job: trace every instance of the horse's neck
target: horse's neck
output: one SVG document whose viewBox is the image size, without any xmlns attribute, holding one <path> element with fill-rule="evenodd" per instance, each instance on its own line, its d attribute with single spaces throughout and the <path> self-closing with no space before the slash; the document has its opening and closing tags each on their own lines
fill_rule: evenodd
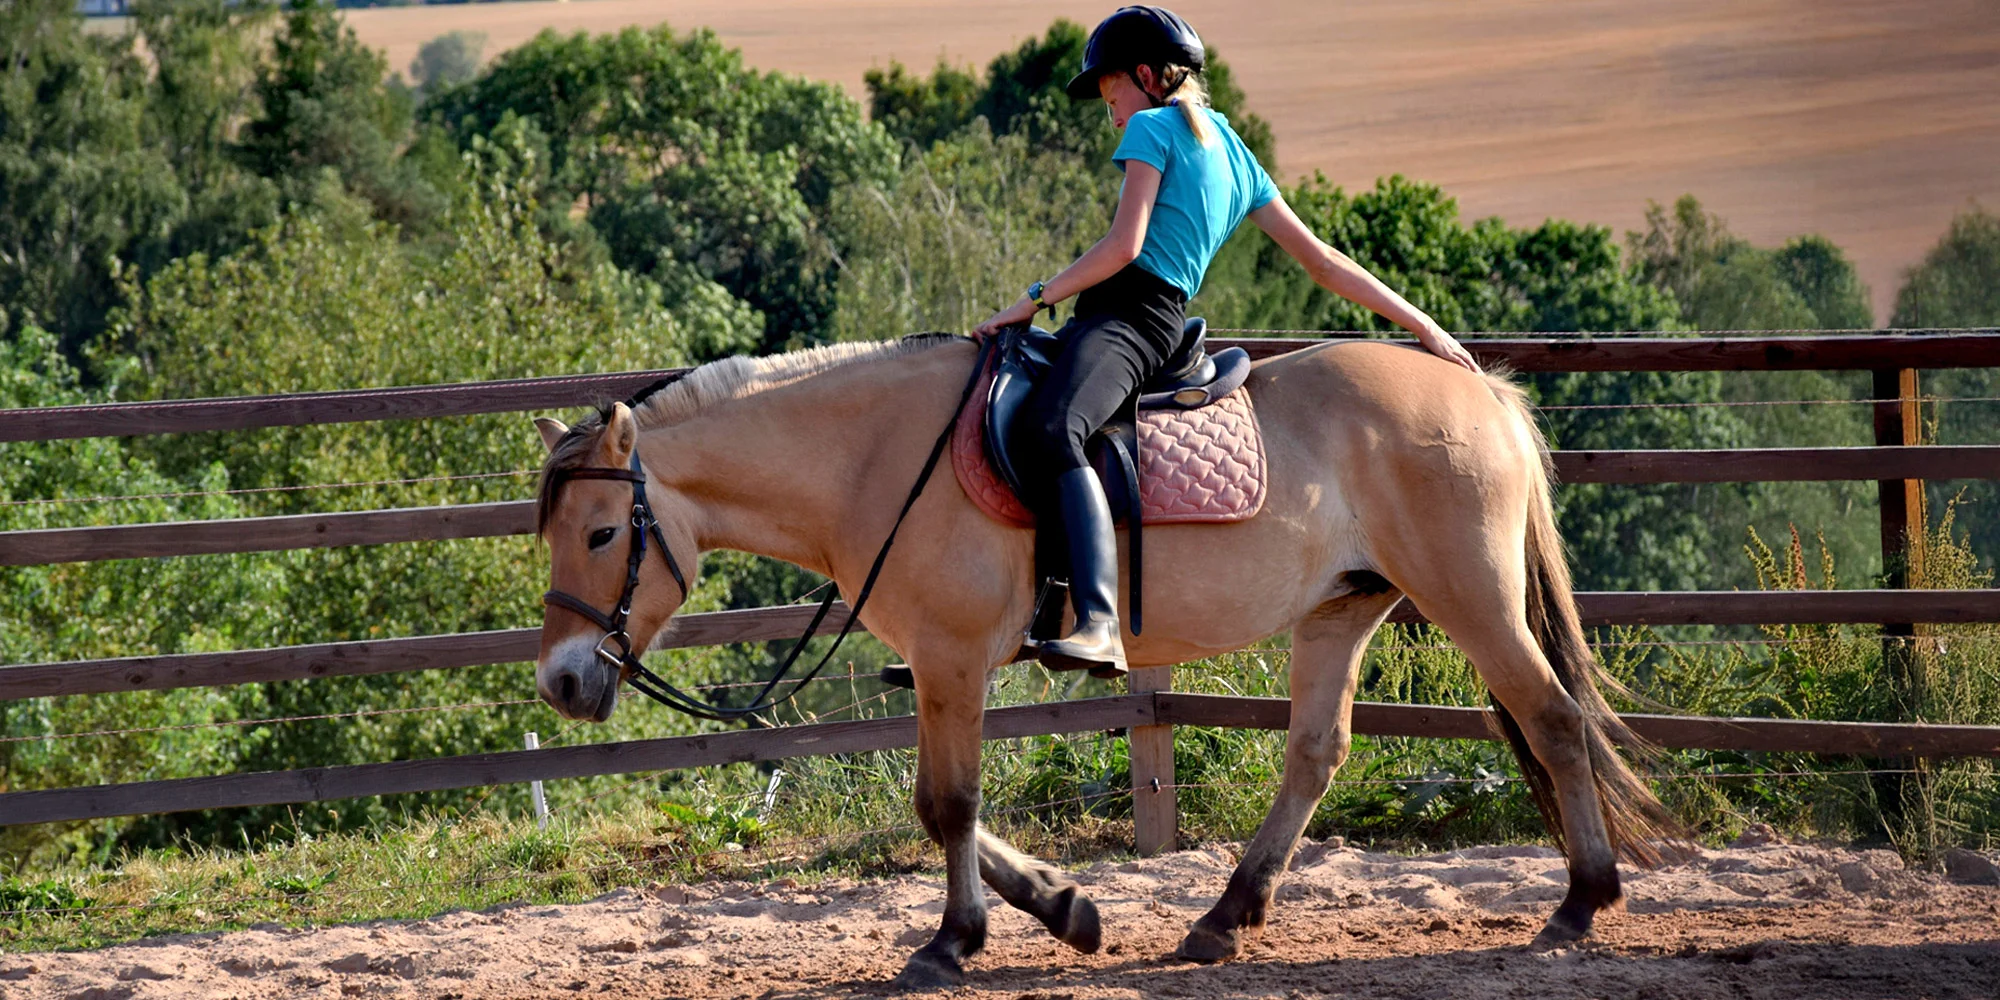
<svg viewBox="0 0 2000 1000">
<path fill-rule="evenodd" d="M 731 549 L 780 559 L 825 575 L 847 575 L 863 547 L 868 560 L 911 485 L 927 450 L 955 406 L 971 354 L 943 345 L 928 351 L 849 363 L 791 383 L 718 404 L 682 422 L 644 433 L 641 442 L 642 460 L 689 500 L 696 522 L 689 526 L 702 550 Z"/>
</svg>

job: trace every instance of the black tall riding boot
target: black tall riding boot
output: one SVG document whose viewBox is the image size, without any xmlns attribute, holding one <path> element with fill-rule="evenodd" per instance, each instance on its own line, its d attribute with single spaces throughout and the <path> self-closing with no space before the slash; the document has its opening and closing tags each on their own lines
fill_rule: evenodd
<svg viewBox="0 0 2000 1000">
<path fill-rule="evenodd" d="M 1077 468 L 1064 473 L 1056 480 L 1056 492 L 1070 556 L 1070 592 L 1076 615 L 1076 628 L 1067 638 L 1041 643 L 1037 653 L 1041 663 L 1053 670 L 1087 669 L 1100 678 L 1116 678 L 1127 672 L 1117 605 L 1118 583 L 1117 554 L 1113 517 L 1100 480 L 1091 468 Z"/>
</svg>

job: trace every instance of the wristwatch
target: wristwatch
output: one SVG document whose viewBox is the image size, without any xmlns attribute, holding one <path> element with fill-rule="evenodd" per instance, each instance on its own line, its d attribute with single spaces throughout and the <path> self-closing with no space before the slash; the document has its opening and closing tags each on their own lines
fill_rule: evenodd
<svg viewBox="0 0 2000 1000">
<path fill-rule="evenodd" d="M 1049 310 L 1053 316 L 1054 309 L 1052 305 L 1044 300 L 1045 282 L 1036 280 L 1028 289 L 1026 295 L 1032 302 L 1038 312 L 1044 309 Z"/>
</svg>

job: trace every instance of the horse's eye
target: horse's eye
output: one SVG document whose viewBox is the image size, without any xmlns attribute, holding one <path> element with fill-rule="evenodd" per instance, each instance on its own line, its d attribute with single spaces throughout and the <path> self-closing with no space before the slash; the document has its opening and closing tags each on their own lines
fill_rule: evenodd
<svg viewBox="0 0 2000 1000">
<path fill-rule="evenodd" d="M 595 530 L 589 537 L 588 546 L 593 550 L 601 548 L 610 543 L 615 536 L 617 529 L 608 527 Z"/>
</svg>

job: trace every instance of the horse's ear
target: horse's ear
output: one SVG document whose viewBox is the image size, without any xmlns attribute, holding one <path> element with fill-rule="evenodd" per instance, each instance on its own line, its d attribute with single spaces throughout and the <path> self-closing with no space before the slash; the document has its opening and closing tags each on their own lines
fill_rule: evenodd
<svg viewBox="0 0 2000 1000">
<path fill-rule="evenodd" d="M 541 437 L 546 449 L 552 452 L 558 443 L 569 431 L 568 426 L 556 419 L 545 417 L 536 417 L 533 422 Z"/>
<path fill-rule="evenodd" d="M 609 452 L 608 461 L 613 467 L 622 467 L 627 463 L 636 446 L 636 423 L 628 406 L 623 403 L 615 403 L 606 421 L 603 442 Z"/>
</svg>

